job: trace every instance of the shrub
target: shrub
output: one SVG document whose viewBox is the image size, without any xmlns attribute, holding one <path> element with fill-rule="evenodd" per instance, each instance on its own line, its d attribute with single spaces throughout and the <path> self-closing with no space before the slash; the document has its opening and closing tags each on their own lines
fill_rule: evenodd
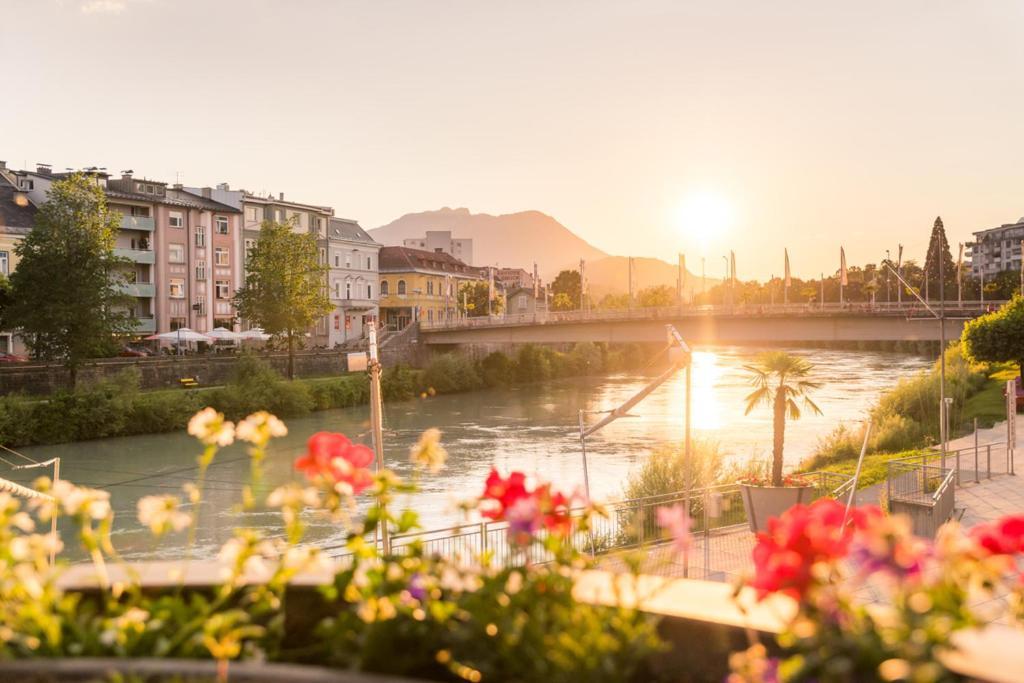
<svg viewBox="0 0 1024 683">
<path fill-rule="evenodd" d="M 369 399 L 369 379 L 367 374 L 361 373 L 348 375 L 335 379 L 310 383 L 309 388 L 316 410 L 323 410 L 335 408 L 344 408 L 367 403 Z"/>
<path fill-rule="evenodd" d="M 514 361 L 505 354 L 501 352 L 492 352 L 481 361 L 480 366 L 480 372 L 483 382 L 489 387 L 506 386 L 512 383 L 515 378 L 516 369 Z"/>
<path fill-rule="evenodd" d="M 209 405 L 224 413 L 229 419 L 238 420 L 255 411 L 267 410 L 281 417 L 294 417 L 306 414 L 312 410 L 314 403 L 308 387 L 300 382 L 288 382 L 268 364 L 252 354 L 242 354 L 226 386 L 206 394 Z"/>
<path fill-rule="evenodd" d="M 573 349 L 568 355 L 568 361 L 571 365 L 575 375 L 586 375 L 601 372 L 604 368 L 604 358 L 601 350 L 595 344 L 588 342 L 581 342 L 574 345 Z"/>
<path fill-rule="evenodd" d="M 385 368 L 381 379 L 383 400 L 388 401 L 395 401 L 408 400 L 416 396 L 421 392 L 422 384 L 422 372 L 414 370 L 404 365 L 399 365 L 392 368 Z"/>
<path fill-rule="evenodd" d="M 481 388 L 483 382 L 476 370 L 475 364 L 465 355 L 448 353 L 435 357 L 424 371 L 422 381 L 427 388 L 431 388 L 438 393 L 453 393 Z"/>
<path fill-rule="evenodd" d="M 519 382 L 534 382 L 549 379 L 552 375 L 552 371 L 549 350 L 533 344 L 528 344 L 523 346 L 518 350 L 516 362 L 516 377 Z"/>
<path fill-rule="evenodd" d="M 624 498 L 631 499 L 662 495 L 681 491 L 686 488 L 685 449 L 683 444 L 673 444 L 655 449 L 638 471 L 630 475 L 624 489 Z M 694 489 L 720 483 L 730 478 L 735 471 L 727 465 L 718 443 L 704 440 L 694 440 L 692 444 L 693 465 L 691 482 Z"/>
</svg>

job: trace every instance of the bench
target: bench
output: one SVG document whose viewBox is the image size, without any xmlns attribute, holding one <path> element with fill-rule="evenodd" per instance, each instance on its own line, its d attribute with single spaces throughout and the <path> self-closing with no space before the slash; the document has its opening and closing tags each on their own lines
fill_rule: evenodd
<svg viewBox="0 0 1024 683">
<path fill-rule="evenodd" d="M 179 379 L 179 383 L 182 387 L 189 388 L 193 388 L 199 386 L 198 377 L 185 377 Z"/>
</svg>

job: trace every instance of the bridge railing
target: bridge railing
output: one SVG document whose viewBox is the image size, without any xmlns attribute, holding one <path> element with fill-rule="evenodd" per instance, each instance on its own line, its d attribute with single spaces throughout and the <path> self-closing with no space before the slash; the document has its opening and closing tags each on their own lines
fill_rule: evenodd
<svg viewBox="0 0 1024 683">
<path fill-rule="evenodd" d="M 813 316 L 817 315 L 888 316 L 931 319 L 933 315 L 923 304 L 916 302 L 836 303 L 701 305 L 686 304 L 661 307 L 637 307 L 622 309 L 603 309 L 580 311 L 540 311 L 525 313 L 506 313 L 501 315 L 466 317 L 443 321 L 420 321 L 422 330 L 436 330 L 582 322 L 596 322 L 628 320 L 677 319 L 681 317 L 726 316 Z M 990 310 L 995 310 L 1005 301 L 981 301 L 945 302 L 945 314 L 951 318 L 974 317 Z M 931 302 L 932 308 L 938 311 L 938 302 Z"/>
</svg>

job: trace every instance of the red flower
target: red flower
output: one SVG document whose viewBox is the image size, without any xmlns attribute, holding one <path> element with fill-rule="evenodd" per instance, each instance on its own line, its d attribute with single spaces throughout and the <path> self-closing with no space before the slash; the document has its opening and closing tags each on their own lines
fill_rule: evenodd
<svg viewBox="0 0 1024 683">
<path fill-rule="evenodd" d="M 970 536 L 987 552 L 994 555 L 1013 555 L 1024 551 L 1024 515 L 1010 515 L 995 521 L 979 525 L 970 530 Z"/>
<path fill-rule="evenodd" d="M 504 519 L 506 510 L 516 503 L 519 499 L 529 497 L 530 493 L 526 489 L 525 481 L 526 477 L 522 472 L 514 471 L 504 480 L 495 468 L 492 469 L 485 483 L 485 488 L 481 498 L 485 501 L 492 502 L 481 511 L 485 517 L 496 520 Z"/>
<path fill-rule="evenodd" d="M 341 485 L 353 494 L 358 494 L 370 485 L 373 477 L 367 466 L 374 461 L 374 452 L 365 445 L 352 443 L 345 435 L 339 433 L 319 432 L 311 436 L 307 443 L 307 453 L 297 458 L 294 464 L 296 470 L 302 471 L 311 481 L 322 477 L 336 486 Z"/>
<path fill-rule="evenodd" d="M 843 523 L 845 507 L 833 499 L 820 499 L 808 506 L 796 505 L 777 518 L 770 519 L 767 532 L 760 533 L 753 554 L 756 575 L 751 583 L 761 598 L 772 592 L 780 592 L 801 599 L 813 582 L 812 568 L 817 563 L 832 562 L 846 556 L 855 530 L 865 528 L 880 513 L 867 508 L 854 510 L 845 529 Z"/>
<path fill-rule="evenodd" d="M 531 489 L 527 488 L 525 474 L 517 471 L 504 478 L 493 468 L 485 483 L 485 488 L 481 498 L 481 514 L 489 519 L 510 521 L 510 537 L 518 544 L 526 544 L 536 530 L 541 527 L 553 534 L 563 536 L 570 534 L 572 524 L 570 509 L 573 497 L 552 490 L 548 482 Z"/>
</svg>

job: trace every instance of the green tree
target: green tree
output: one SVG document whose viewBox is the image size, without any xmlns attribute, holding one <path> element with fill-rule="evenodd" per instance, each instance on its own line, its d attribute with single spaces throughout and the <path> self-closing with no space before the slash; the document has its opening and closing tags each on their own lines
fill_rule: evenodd
<svg viewBox="0 0 1024 683">
<path fill-rule="evenodd" d="M 326 290 L 327 265 L 320 262 L 315 235 L 295 232 L 292 224 L 266 221 L 262 224 L 258 240 L 249 253 L 245 283 L 236 295 L 235 302 L 240 316 L 263 328 L 267 334 L 286 340 L 288 352 L 288 378 L 294 380 L 294 355 L 296 335 L 303 333 L 332 309 Z"/>
<path fill-rule="evenodd" d="M 581 282 L 579 270 L 562 270 L 551 284 L 552 306 L 553 310 L 576 310 L 580 308 L 581 300 Z M 563 299 L 558 299 L 560 294 L 566 295 Z"/>
<path fill-rule="evenodd" d="M 489 283 L 484 281 L 465 281 L 459 286 L 457 308 L 469 317 L 488 316 L 488 300 L 490 289 Z M 496 292 L 495 297 L 491 302 L 490 308 L 491 314 L 500 314 L 504 309 L 504 298 Z"/>
<path fill-rule="evenodd" d="M 676 304 L 676 289 L 665 284 L 643 288 L 638 294 L 637 299 L 640 307 L 664 307 Z"/>
<path fill-rule="evenodd" d="M 1020 295 L 1016 295 L 996 312 L 987 314 L 970 321 L 965 325 L 961 339 L 966 355 L 975 362 L 1012 362 L 1017 364 L 1024 382 L 1024 299 Z"/>
<path fill-rule="evenodd" d="M 629 308 L 628 294 L 618 294 L 606 293 L 597 304 L 597 308 L 605 310 L 612 310 Z"/>
<path fill-rule="evenodd" d="M 923 287 L 926 299 L 937 298 L 943 290 L 947 299 L 955 297 L 956 279 L 956 267 L 952 257 L 941 217 L 937 217 L 933 226 L 925 262 Z M 943 283 L 940 287 L 939 275 L 940 271 L 940 261 L 943 274 Z"/>
<path fill-rule="evenodd" d="M 128 311 L 131 301 L 120 288 L 126 280 L 120 269 L 129 262 L 114 256 L 113 250 L 121 216 L 108 208 L 103 189 L 87 176 L 76 174 L 52 184 L 47 200 L 37 214 L 35 227 L 15 249 L 21 261 L 10 279 L 10 305 L 6 308 L 7 324 L 19 330 L 33 356 L 40 359 L 62 361 L 75 385 L 78 369 L 85 359 L 110 353 L 115 335 L 128 334 L 137 324 Z"/>
<path fill-rule="evenodd" d="M 750 374 L 750 383 L 756 388 L 746 398 L 745 414 L 749 414 L 757 406 L 763 404 L 771 406 L 773 411 L 773 441 L 772 486 L 782 486 L 782 474 L 785 422 L 787 418 L 794 420 L 801 418 L 801 410 L 796 399 L 802 398 L 805 405 L 815 413 L 821 414 L 820 408 L 808 396 L 810 391 L 819 387 L 819 383 L 806 379 L 813 367 L 806 359 L 780 351 L 769 351 L 759 355 L 755 364 L 744 366 Z"/>
</svg>

